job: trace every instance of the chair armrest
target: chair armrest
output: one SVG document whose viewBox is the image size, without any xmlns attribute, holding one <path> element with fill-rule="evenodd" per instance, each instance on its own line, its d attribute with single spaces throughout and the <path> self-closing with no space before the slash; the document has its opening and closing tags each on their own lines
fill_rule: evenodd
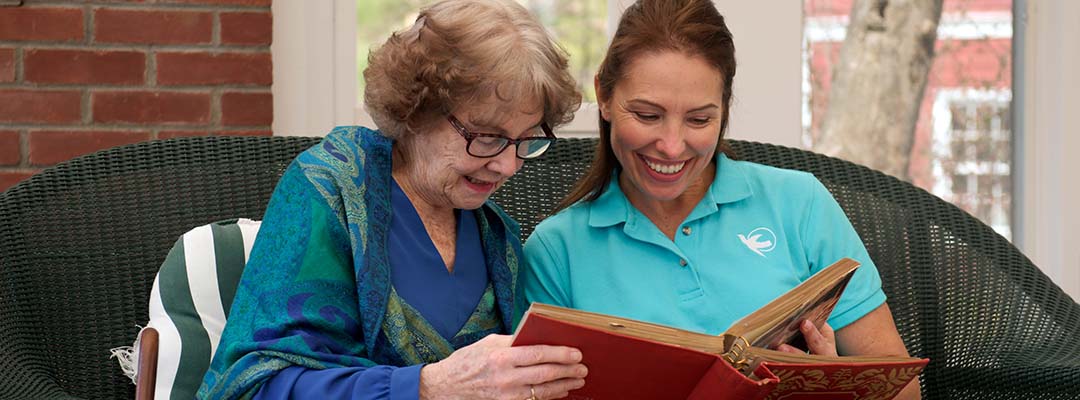
<svg viewBox="0 0 1080 400">
<path fill-rule="evenodd" d="M 158 357 L 159 335 L 156 329 L 147 327 L 141 331 L 138 339 L 139 345 L 138 368 L 136 387 L 136 400 L 152 400 L 154 395 L 156 380 Z"/>
</svg>

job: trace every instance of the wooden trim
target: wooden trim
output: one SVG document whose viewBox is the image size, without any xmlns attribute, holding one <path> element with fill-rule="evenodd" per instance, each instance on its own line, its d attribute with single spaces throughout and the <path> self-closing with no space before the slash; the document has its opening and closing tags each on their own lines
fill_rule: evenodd
<svg viewBox="0 0 1080 400">
<path fill-rule="evenodd" d="M 138 341 L 139 345 L 138 357 L 136 391 L 136 400 L 150 400 L 154 398 L 155 391 L 158 357 L 159 335 L 155 328 L 145 328 L 140 333 Z"/>
</svg>

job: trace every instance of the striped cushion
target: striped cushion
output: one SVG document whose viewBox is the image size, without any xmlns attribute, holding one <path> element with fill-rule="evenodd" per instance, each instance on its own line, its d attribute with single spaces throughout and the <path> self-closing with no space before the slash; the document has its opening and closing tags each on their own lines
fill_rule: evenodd
<svg viewBox="0 0 1080 400">
<path fill-rule="evenodd" d="M 260 225 L 258 221 L 240 219 L 213 223 L 195 228 L 183 235 L 170 251 L 156 278 L 151 292 L 148 327 L 158 329 L 160 342 L 155 394 L 155 399 L 193 399 L 218 344 L 245 263 Z"/>
</svg>

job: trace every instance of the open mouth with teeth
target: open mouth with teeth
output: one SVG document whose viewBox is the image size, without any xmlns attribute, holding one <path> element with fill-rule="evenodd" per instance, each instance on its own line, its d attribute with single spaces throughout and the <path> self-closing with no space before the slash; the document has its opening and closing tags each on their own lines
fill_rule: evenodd
<svg viewBox="0 0 1080 400">
<path fill-rule="evenodd" d="M 663 161 L 647 157 L 643 155 L 639 155 L 650 176 L 662 181 L 673 181 L 679 178 L 689 160 L 684 160 L 676 162 L 667 161 Z"/>
<path fill-rule="evenodd" d="M 493 181 L 487 181 L 479 179 L 469 176 L 464 176 L 464 179 L 470 189 L 472 189 L 477 192 L 484 193 L 489 193 L 493 191 L 495 187 L 497 182 Z"/>
</svg>

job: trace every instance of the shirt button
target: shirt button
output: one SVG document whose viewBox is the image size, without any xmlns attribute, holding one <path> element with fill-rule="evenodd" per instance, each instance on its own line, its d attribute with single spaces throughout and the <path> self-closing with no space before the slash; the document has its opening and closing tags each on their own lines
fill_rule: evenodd
<svg viewBox="0 0 1080 400">
<path fill-rule="evenodd" d="M 685 267 L 689 264 L 688 263 L 685 259 L 680 259 L 679 262 L 680 266 Z"/>
<path fill-rule="evenodd" d="M 691 233 L 691 227 L 687 226 L 684 226 L 682 229 L 682 233 L 685 235 L 689 236 Z"/>
</svg>

